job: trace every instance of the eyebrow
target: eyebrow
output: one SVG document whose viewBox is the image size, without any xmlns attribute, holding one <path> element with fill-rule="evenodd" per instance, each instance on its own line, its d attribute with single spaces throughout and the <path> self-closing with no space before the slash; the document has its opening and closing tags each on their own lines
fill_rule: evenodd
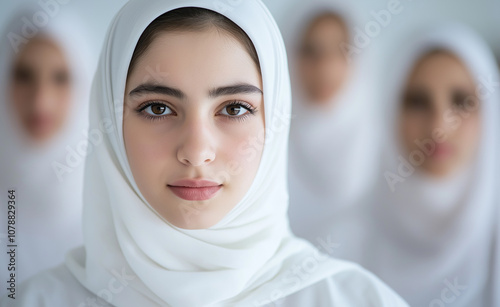
<svg viewBox="0 0 500 307">
<path fill-rule="evenodd" d="M 159 94 L 171 96 L 176 97 L 174 98 L 184 99 L 186 96 L 183 92 L 177 89 L 166 86 L 159 85 L 153 84 L 149 84 L 145 83 L 147 84 L 142 84 L 138 86 L 129 93 L 130 96 L 135 96 L 143 94 Z"/>
<path fill-rule="evenodd" d="M 153 84 L 149 84 L 145 83 L 138 86 L 129 93 L 130 96 L 135 96 L 143 94 L 159 94 L 171 96 L 180 99 L 186 99 L 186 94 L 180 90 L 170 87 L 161 85 Z M 238 94 L 263 94 L 262 90 L 257 87 L 256 86 L 244 83 L 232 85 L 215 88 L 209 91 L 209 98 L 216 98 L 222 96 Z"/>
<path fill-rule="evenodd" d="M 257 87 L 249 84 L 245 84 L 241 83 L 243 84 L 238 84 L 229 86 L 221 87 L 210 90 L 209 95 L 211 98 L 215 98 L 221 96 L 231 95 L 238 94 L 253 94 L 257 93 L 262 95 L 264 93 Z"/>
</svg>

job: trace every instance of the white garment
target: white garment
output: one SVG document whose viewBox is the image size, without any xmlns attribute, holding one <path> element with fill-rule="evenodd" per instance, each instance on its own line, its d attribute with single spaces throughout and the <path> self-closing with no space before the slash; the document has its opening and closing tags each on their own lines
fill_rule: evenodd
<svg viewBox="0 0 500 307">
<path fill-rule="evenodd" d="M 350 42 L 342 47 L 347 53 L 349 46 L 354 46 L 352 30 L 357 19 L 352 12 L 339 3 L 332 1 L 304 1 L 302 7 L 294 9 L 295 13 L 283 24 L 290 60 L 290 68 L 293 86 L 293 112 L 290 135 L 289 158 L 290 207 L 289 214 L 291 227 L 294 233 L 313 242 L 319 237 L 332 236 L 337 240 L 349 237 L 347 229 L 343 223 L 349 213 L 359 202 L 375 181 L 379 153 L 377 128 L 381 126 L 376 122 L 379 118 L 374 99 L 372 71 L 369 50 L 364 50 L 359 54 L 351 53 L 348 79 L 341 89 L 329 101 L 333 108 L 326 110 L 307 99 L 298 76 L 299 51 L 306 30 L 317 16 L 330 12 L 342 16 L 350 34 Z M 348 246 L 346 241 L 339 253 Z"/>
<path fill-rule="evenodd" d="M 362 213 L 367 225 L 365 240 L 361 242 L 365 252 L 360 263 L 373 272 L 391 286 L 413 306 L 493 306 L 488 300 L 495 291 L 491 289 L 493 274 L 494 251 L 494 225 L 498 223 L 499 145 L 499 113 L 500 93 L 494 85 L 500 81 L 493 56 L 485 42 L 469 29 L 459 25 L 448 25 L 433 29 L 421 35 L 411 35 L 411 41 L 400 45 L 397 56 L 391 58 L 391 70 L 387 75 L 389 81 L 386 111 L 386 138 L 379 184 L 367 211 Z M 444 49 L 454 53 L 464 64 L 480 89 L 481 110 L 481 134 L 476 158 L 469 165 L 444 179 L 435 179 L 417 170 L 409 177 L 405 177 L 406 167 L 400 166 L 400 156 L 409 161 L 399 141 L 397 119 L 404 84 L 416 62 L 426 53 L 435 49 Z M 393 192 L 384 177 L 388 172 L 402 177 L 405 182 L 398 182 Z M 495 81 L 488 85 L 484 80 Z"/>
<path fill-rule="evenodd" d="M 71 150 L 80 151 L 79 144 L 86 141 L 85 134 L 88 128 L 88 94 L 90 89 L 91 59 L 85 51 L 86 47 L 83 34 L 77 26 L 75 18 L 56 16 L 50 19 L 47 25 L 41 28 L 34 27 L 38 34 L 53 40 L 61 49 L 68 64 L 72 84 L 71 107 L 65 125 L 59 133 L 42 145 L 34 145 L 26 134 L 18 121 L 13 109 L 13 103 L 8 99 L 11 69 L 15 59 L 17 46 L 20 51 L 25 44 L 19 42 L 25 30 L 25 19 L 30 23 L 40 7 L 29 7 L 14 16 L 3 33 L 0 46 L 0 143 L 0 192 L 4 200 L 0 214 L 0 228 L 2 251 L 5 249 L 7 228 L 7 191 L 15 188 L 16 200 L 16 245 L 16 279 L 18 283 L 40 271 L 56 265 L 63 261 L 65 252 L 83 243 L 81 218 L 83 190 L 84 156 L 74 152 L 69 167 L 67 160 Z M 3 265 L 0 270 L 2 282 L 0 289 L 1 295 L 6 292 L 4 277 L 14 271 L 6 272 L 7 265 Z M 10 260 L 4 251 L 0 255 L 0 262 L 7 264 Z M 19 39 L 10 41 L 17 34 Z M 54 168 L 57 163 L 59 168 Z"/>
<path fill-rule="evenodd" d="M 350 268 L 319 281 L 284 298 L 270 297 L 264 300 L 251 302 L 247 304 L 237 304 L 228 306 L 301 307 L 308 306 L 323 307 L 394 306 L 408 306 L 372 274 L 357 265 L 343 263 Z M 17 307 L 21 306 L 40 307 L 64 307 L 68 306 L 83 307 L 106 307 L 111 305 L 85 288 L 78 282 L 65 265 L 61 265 L 51 270 L 36 276 L 26 283 L 22 284 L 19 290 L 30 295 L 22 295 L 14 301 L 5 297 L 0 301 L 1 307 Z M 106 288 L 101 289 L 105 296 L 126 291 L 131 278 L 128 271 L 119 272 L 111 279 Z M 138 305 L 129 304 L 128 306 L 134 307 Z M 139 305 L 146 307 L 155 305 Z M 297 274 L 294 279 L 299 278 Z M 339 260 L 339 265 L 343 264 Z M 46 295 L 50 293 L 55 295 Z"/>
<path fill-rule="evenodd" d="M 355 306 L 360 299 L 368 306 L 407 306 L 404 302 L 380 281 L 356 265 L 328 258 L 304 240 L 295 238 L 290 232 L 287 218 L 288 196 L 286 182 L 287 148 L 290 107 L 290 88 L 285 49 L 280 33 L 272 17 L 264 5 L 258 0 L 236 2 L 230 7 L 203 0 L 152 0 L 148 1 L 132 0 L 123 7 L 114 19 L 107 36 L 92 91 L 90 129 L 99 129 L 99 124 L 106 120 L 111 124 L 102 144 L 96 147 L 87 160 L 84 196 L 84 229 L 85 247 L 74 250 L 68 254 L 66 265 L 40 275 L 19 289 L 21 306 L 29 306 L 41 301 L 48 306 L 76 306 L 90 293 L 101 296 L 116 306 L 263 306 L 269 302 L 305 290 L 320 295 L 313 299 L 326 306 L 333 300 Z M 265 145 L 259 169 L 251 187 L 241 201 L 215 226 L 201 230 L 186 230 L 171 225 L 154 211 L 141 194 L 131 173 L 124 147 L 121 118 L 127 72 L 132 53 L 141 34 L 152 21 L 167 11 L 188 6 L 207 8 L 225 15 L 245 30 L 254 43 L 259 56 L 262 73 L 266 123 L 274 123 L 274 128 L 267 131 Z M 118 290 L 115 274 L 126 274 L 126 287 Z M 359 298 L 359 291 L 366 291 L 366 296 Z M 319 285 L 323 290 L 315 290 L 312 285 Z"/>
</svg>

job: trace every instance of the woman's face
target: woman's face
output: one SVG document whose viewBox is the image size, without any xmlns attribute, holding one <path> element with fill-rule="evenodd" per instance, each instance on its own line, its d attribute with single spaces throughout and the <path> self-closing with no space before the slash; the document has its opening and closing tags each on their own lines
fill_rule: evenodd
<svg viewBox="0 0 500 307">
<path fill-rule="evenodd" d="M 264 129 L 264 107 L 261 76 L 255 63 L 240 43 L 220 30 L 209 29 L 203 32 L 166 32 L 159 34 L 138 61 L 128 76 L 125 95 L 124 120 L 124 139 L 128 158 L 133 175 L 142 194 L 156 211 L 175 226 L 188 229 L 203 229 L 215 225 L 240 201 L 251 185 L 258 169 L 263 148 L 263 142 L 255 142 L 262 137 Z M 203 179 L 211 182 L 194 181 Z"/>
<path fill-rule="evenodd" d="M 314 102 L 323 105 L 328 103 L 339 90 L 345 82 L 348 76 L 349 68 L 348 60 L 341 50 L 341 43 L 348 43 L 348 35 L 344 25 L 339 19 L 332 16 L 327 15 L 316 18 L 309 27 L 302 42 L 302 46 L 300 51 L 299 64 L 300 79 L 307 95 Z"/>
<path fill-rule="evenodd" d="M 446 52 L 434 52 L 422 58 L 414 68 L 410 76 L 403 99 L 402 115 L 400 120 L 403 142 L 408 154 L 414 151 L 420 151 L 426 155 L 420 168 L 431 175 L 439 177 L 446 176 L 470 162 L 474 156 L 478 143 L 480 132 L 480 103 L 476 95 L 476 87 L 472 77 L 464 65 L 454 56 Z"/>
<path fill-rule="evenodd" d="M 19 121 L 27 134 L 36 142 L 43 142 L 49 139 L 62 129 L 68 115 L 71 97 L 71 84 L 69 68 L 65 57 L 59 46 L 51 40 L 43 37 L 35 37 L 29 41 L 17 55 L 14 61 L 11 77 L 10 95 Z"/>
</svg>

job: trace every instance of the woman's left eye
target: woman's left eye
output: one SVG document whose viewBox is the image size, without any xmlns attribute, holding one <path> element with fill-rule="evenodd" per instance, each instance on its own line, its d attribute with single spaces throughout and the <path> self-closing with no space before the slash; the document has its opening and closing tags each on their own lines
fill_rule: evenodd
<svg viewBox="0 0 500 307">
<path fill-rule="evenodd" d="M 230 104 L 226 106 L 222 109 L 221 114 L 226 116 L 233 117 L 239 117 L 245 115 L 249 113 L 253 113 L 250 107 L 247 107 L 242 104 L 238 103 L 233 103 L 235 104 Z"/>
<path fill-rule="evenodd" d="M 477 102 L 477 100 L 475 96 L 471 94 L 468 94 L 465 92 L 456 91 L 451 94 L 451 98 L 453 106 L 459 108 L 473 107 Z"/>
</svg>

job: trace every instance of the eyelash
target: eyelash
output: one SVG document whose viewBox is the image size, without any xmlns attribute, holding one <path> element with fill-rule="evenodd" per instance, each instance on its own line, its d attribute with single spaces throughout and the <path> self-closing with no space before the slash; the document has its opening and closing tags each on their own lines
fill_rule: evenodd
<svg viewBox="0 0 500 307">
<path fill-rule="evenodd" d="M 156 101 L 150 101 L 142 104 L 136 109 L 136 112 L 147 119 L 153 121 L 162 120 L 168 116 L 176 114 L 168 105 L 162 102 Z M 241 122 L 242 122 L 248 118 L 248 116 L 253 115 L 257 112 L 257 108 L 254 107 L 246 102 L 240 101 L 235 100 L 230 102 L 225 105 L 222 109 L 226 108 L 230 106 L 240 106 L 246 109 L 248 113 L 238 116 L 234 116 L 220 115 L 226 117 L 231 120 L 235 120 Z M 159 116 L 155 116 L 145 113 L 144 110 L 149 107 L 155 105 L 161 105 L 166 107 L 171 110 L 173 114 L 163 115 Z"/>
<path fill-rule="evenodd" d="M 144 117 L 149 120 L 154 121 L 161 120 L 168 116 L 173 114 L 171 114 L 158 116 L 154 116 L 144 112 L 145 109 L 151 106 L 157 105 L 161 105 L 166 107 L 170 109 L 174 115 L 175 113 L 170 106 L 162 102 L 156 101 L 150 101 L 142 104 L 137 107 L 136 111 L 139 115 Z"/>
<path fill-rule="evenodd" d="M 224 106 L 222 109 L 226 108 L 230 106 L 240 106 L 244 108 L 249 112 L 245 114 L 240 116 L 233 116 L 221 115 L 230 119 L 231 120 L 235 120 L 241 122 L 242 122 L 247 119 L 250 115 L 254 115 L 257 111 L 257 109 L 251 105 L 247 103 L 240 101 L 232 101 Z"/>
</svg>

